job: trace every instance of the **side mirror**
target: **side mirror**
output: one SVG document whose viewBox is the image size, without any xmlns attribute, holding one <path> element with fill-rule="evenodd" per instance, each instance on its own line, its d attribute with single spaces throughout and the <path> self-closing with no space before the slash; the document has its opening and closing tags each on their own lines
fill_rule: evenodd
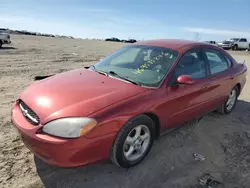
<svg viewBox="0 0 250 188">
<path fill-rule="evenodd" d="M 187 75 L 180 75 L 177 79 L 177 83 L 182 84 L 188 85 L 192 85 L 194 82 L 191 76 Z"/>
</svg>

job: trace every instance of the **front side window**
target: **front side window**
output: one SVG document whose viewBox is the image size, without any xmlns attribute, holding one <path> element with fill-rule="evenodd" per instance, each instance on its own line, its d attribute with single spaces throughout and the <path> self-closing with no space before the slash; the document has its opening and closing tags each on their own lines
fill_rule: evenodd
<svg viewBox="0 0 250 188">
<path fill-rule="evenodd" d="M 230 60 L 223 55 L 223 54 L 216 50 L 210 49 L 204 49 L 204 52 L 207 59 L 210 67 L 210 71 L 212 75 L 215 74 L 222 72 L 226 70 L 230 67 Z"/>
<path fill-rule="evenodd" d="M 130 45 L 124 47 L 110 55 L 106 57 L 102 60 L 94 65 L 93 70 L 104 72 L 111 76 L 116 76 L 120 78 L 122 77 L 136 82 L 142 85 L 150 87 L 158 87 L 169 71 L 172 66 L 175 62 L 178 56 L 178 51 L 166 48 L 154 46 L 140 45 Z M 115 72 L 117 74 L 111 74 Z"/>
<path fill-rule="evenodd" d="M 174 71 L 176 79 L 177 78 L 181 75 L 187 75 L 191 76 L 194 80 L 202 78 L 206 76 L 206 72 L 205 63 L 202 57 L 199 52 L 199 50 L 193 50 L 184 54 L 184 55 L 180 60 L 176 66 Z"/>
<path fill-rule="evenodd" d="M 243 38 L 242 39 L 241 37 L 240 42 L 247 42 L 247 39 Z"/>
</svg>

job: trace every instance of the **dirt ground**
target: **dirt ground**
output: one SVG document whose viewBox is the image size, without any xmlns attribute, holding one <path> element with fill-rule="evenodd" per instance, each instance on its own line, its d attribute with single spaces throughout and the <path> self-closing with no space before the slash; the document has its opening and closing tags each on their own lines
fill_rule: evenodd
<svg viewBox="0 0 250 188">
<path fill-rule="evenodd" d="M 200 120 L 191 127 L 185 126 L 171 133 L 167 134 L 156 141 L 148 157 L 139 165 L 130 169 L 124 169 L 118 168 L 108 161 L 77 168 L 66 169 L 48 166 L 37 158 L 24 146 L 10 121 L 10 111 L 11 105 L 21 91 L 32 82 L 34 76 L 58 73 L 92 64 L 104 56 L 124 45 L 125 44 L 99 41 L 23 36 L 11 35 L 13 45 L 4 46 L 0 51 L 0 174 L 0 187 L 26 188 L 55 187 L 61 188 L 104 187 L 147 187 L 151 188 L 166 187 L 177 188 L 181 187 L 186 188 L 201 187 L 197 180 L 206 174 L 210 174 L 213 178 L 222 183 L 221 185 L 215 185 L 211 187 L 223 187 L 227 188 L 236 187 L 240 188 L 249 187 L 250 180 L 250 86 L 248 82 L 239 98 L 239 102 L 232 114 L 224 116 L 214 112 Z M 233 56 L 238 60 L 245 60 L 250 70 L 250 55 L 246 52 L 233 52 Z M 193 153 L 204 155 L 205 160 L 195 160 Z"/>
</svg>

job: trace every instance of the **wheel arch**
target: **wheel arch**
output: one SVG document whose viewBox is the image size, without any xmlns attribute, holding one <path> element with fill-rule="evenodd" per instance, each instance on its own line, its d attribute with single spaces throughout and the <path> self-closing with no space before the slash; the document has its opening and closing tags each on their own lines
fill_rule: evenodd
<svg viewBox="0 0 250 188">
<path fill-rule="evenodd" d="M 241 90 L 241 85 L 242 84 L 238 83 L 236 85 L 238 89 L 237 98 L 240 94 Z"/>
<path fill-rule="evenodd" d="M 155 139 L 158 139 L 160 137 L 161 129 L 161 124 L 158 116 L 155 114 L 151 112 L 145 112 L 147 113 L 142 113 L 147 116 L 151 119 L 153 120 L 155 129 Z"/>
<path fill-rule="evenodd" d="M 124 125 L 120 127 L 120 129 L 128 122 L 135 119 L 140 116 L 143 115 L 148 117 L 153 121 L 155 129 L 155 140 L 156 140 L 160 137 L 161 133 L 161 124 L 160 119 L 155 113 L 151 112 L 143 112 L 141 113 L 140 113 L 128 119 Z"/>
</svg>

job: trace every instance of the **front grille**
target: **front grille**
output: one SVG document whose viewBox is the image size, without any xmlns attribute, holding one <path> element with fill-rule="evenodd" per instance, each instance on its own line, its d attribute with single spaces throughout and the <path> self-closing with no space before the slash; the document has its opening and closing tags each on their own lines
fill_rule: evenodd
<svg viewBox="0 0 250 188">
<path fill-rule="evenodd" d="M 32 124 L 35 125 L 39 125 L 40 123 L 40 119 L 35 112 L 31 109 L 22 101 L 20 101 L 19 104 L 20 109 L 23 115 L 26 119 L 28 121 Z"/>
</svg>

